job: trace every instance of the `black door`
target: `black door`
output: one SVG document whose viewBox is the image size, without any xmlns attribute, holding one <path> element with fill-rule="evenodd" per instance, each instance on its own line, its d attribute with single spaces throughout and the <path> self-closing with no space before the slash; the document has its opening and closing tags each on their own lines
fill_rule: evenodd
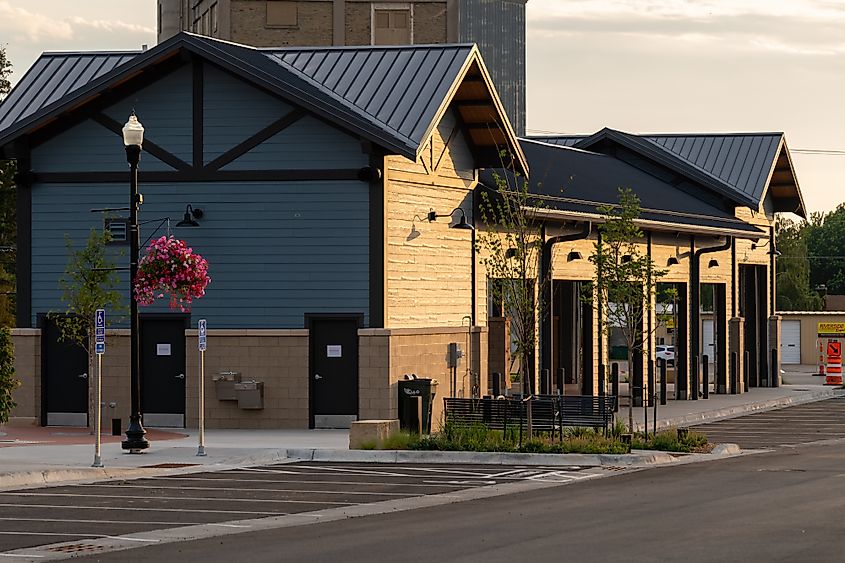
<svg viewBox="0 0 845 563">
<path fill-rule="evenodd" d="M 43 395 L 42 424 L 50 426 L 75 426 L 84 427 L 88 425 L 88 385 L 89 379 L 87 353 L 80 347 L 66 341 L 59 341 L 60 331 L 54 324 L 44 316 L 41 320 L 42 334 L 42 369 Z"/>
<path fill-rule="evenodd" d="M 149 426 L 166 427 L 185 427 L 185 339 L 186 317 L 169 315 L 160 317 L 140 317 L 141 404 L 144 424 Z"/>
<path fill-rule="evenodd" d="M 309 365 L 311 408 L 311 427 L 322 428 L 348 428 L 358 415 L 358 337 L 357 333 L 361 320 L 360 315 L 354 316 L 306 316 L 306 322 L 309 329 L 310 341 L 310 361 Z"/>
</svg>

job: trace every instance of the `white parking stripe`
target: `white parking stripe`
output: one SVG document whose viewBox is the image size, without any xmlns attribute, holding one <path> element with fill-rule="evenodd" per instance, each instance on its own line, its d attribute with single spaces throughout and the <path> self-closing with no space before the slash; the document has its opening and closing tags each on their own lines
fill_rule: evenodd
<svg viewBox="0 0 845 563">
<path fill-rule="evenodd" d="M 358 495 L 391 496 L 405 497 L 418 496 L 412 493 L 379 492 L 375 491 L 360 492 L 358 491 L 332 491 L 288 489 L 246 488 L 218 487 L 197 487 L 175 486 L 145 485 L 119 484 L 109 485 L 109 488 L 126 489 L 124 488 L 149 490 L 153 489 L 170 490 L 214 491 L 255 492 L 288 493 L 320 494 L 335 495 Z M 215 496 L 213 500 L 244 500 L 246 501 L 254 499 L 219 499 Z M 82 485 L 78 487 L 90 487 L 96 485 Z M 152 499 L 163 498 L 151 496 Z M 93 494 L 89 496 L 100 496 Z"/>
<path fill-rule="evenodd" d="M 374 470 L 356 469 L 357 468 L 323 467 L 299 466 L 307 469 L 318 470 L 328 472 L 335 472 L 343 474 L 358 475 L 377 475 L 395 477 L 409 477 L 409 475 L 398 473 Z"/>
<path fill-rule="evenodd" d="M 0 507 L 29 508 L 38 508 L 69 509 L 80 510 L 87 509 L 109 511 L 107 510 L 124 511 L 135 511 L 193 513 L 223 514 L 242 515 L 275 516 L 286 516 L 291 514 L 284 512 L 248 511 L 236 510 L 219 510 L 197 509 L 157 508 L 113 506 L 94 506 L 72 505 L 34 504 L 4 503 L 0 503 Z"/>
<path fill-rule="evenodd" d="M 204 523 L 196 522 L 186 522 L 181 520 L 173 521 L 142 521 L 134 520 L 122 522 L 122 521 L 106 520 L 76 519 L 31 518 L 12 517 L 0 517 L 0 521 L 27 522 L 58 522 L 79 523 L 96 524 L 133 525 L 204 525 Z"/>
<path fill-rule="evenodd" d="M 267 479 L 258 480 L 252 479 L 223 478 L 183 477 L 175 476 L 155 477 L 155 481 L 164 480 L 189 481 L 211 481 L 209 482 L 221 481 L 251 483 L 305 483 L 312 484 L 370 486 L 382 486 L 394 484 L 404 487 L 424 487 L 428 488 L 437 487 L 437 484 L 405 483 L 397 483 L 354 481 L 311 480 L 305 481 L 301 480 Z M 81 485 L 75 486 L 99 486 L 103 487 L 114 486 L 121 486 L 115 483 L 99 483 L 101 484 Z M 442 486 L 453 486 L 443 482 Z M 240 490 L 250 490 L 247 487 Z M 431 483 L 437 483 L 435 480 Z"/>
<path fill-rule="evenodd" d="M 18 554 L 8 554 L 0 553 L 0 557 L 19 558 L 44 558 L 44 556 L 42 555 Z"/>
<path fill-rule="evenodd" d="M 78 494 L 72 493 L 46 493 L 30 492 L 0 492 L 0 495 L 13 496 L 38 497 L 61 497 L 84 498 L 101 498 L 124 499 L 144 500 L 148 501 L 153 500 L 192 501 L 225 502 L 277 503 L 306 504 L 331 505 L 344 506 L 353 506 L 359 503 L 323 501 L 293 500 L 273 499 L 240 499 L 197 497 L 168 497 L 146 496 Z"/>
</svg>

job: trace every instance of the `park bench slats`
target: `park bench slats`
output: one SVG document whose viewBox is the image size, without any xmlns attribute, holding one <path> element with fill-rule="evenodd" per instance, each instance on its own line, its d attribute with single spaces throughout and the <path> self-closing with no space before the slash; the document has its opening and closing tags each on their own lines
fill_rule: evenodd
<svg viewBox="0 0 845 563">
<path fill-rule="evenodd" d="M 616 396 L 536 395 L 531 401 L 532 427 L 534 431 L 553 432 L 567 426 L 578 426 L 608 429 L 613 420 L 613 412 Z M 501 430 L 527 425 L 527 406 L 522 399 L 505 399 L 483 398 L 474 399 L 456 398 L 444 398 L 445 412 L 445 419 L 448 424 L 466 425 L 481 424 L 491 429 Z"/>
</svg>

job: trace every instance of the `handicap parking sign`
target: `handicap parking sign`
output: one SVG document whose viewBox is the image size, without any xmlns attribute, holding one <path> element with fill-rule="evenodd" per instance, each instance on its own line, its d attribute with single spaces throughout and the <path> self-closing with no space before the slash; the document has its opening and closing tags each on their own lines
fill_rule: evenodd
<svg viewBox="0 0 845 563">
<path fill-rule="evenodd" d="M 105 309 L 97 309 L 95 315 L 95 353 L 99 354 L 103 354 L 105 350 Z"/>
<path fill-rule="evenodd" d="M 206 351 L 207 347 L 207 338 L 206 334 L 207 326 L 206 319 L 200 319 L 198 322 L 198 337 L 199 335 L 198 344 L 198 349 L 202 352 Z"/>
</svg>

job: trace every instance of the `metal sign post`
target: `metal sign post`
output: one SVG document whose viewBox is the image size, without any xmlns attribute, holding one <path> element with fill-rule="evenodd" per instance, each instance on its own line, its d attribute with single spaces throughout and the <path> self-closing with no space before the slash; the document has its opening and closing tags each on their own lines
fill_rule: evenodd
<svg viewBox="0 0 845 563">
<path fill-rule="evenodd" d="M 92 467 L 103 467 L 101 456 L 101 435 L 102 413 L 102 357 L 105 351 L 105 309 L 97 309 L 95 315 L 95 350 L 98 365 L 97 376 L 96 409 L 95 453 Z"/>
<path fill-rule="evenodd" d="M 207 326 L 206 319 L 200 319 L 198 322 L 198 348 L 200 355 L 199 390 L 199 442 L 197 456 L 206 456 L 204 442 L 204 357 L 207 345 Z"/>
</svg>

